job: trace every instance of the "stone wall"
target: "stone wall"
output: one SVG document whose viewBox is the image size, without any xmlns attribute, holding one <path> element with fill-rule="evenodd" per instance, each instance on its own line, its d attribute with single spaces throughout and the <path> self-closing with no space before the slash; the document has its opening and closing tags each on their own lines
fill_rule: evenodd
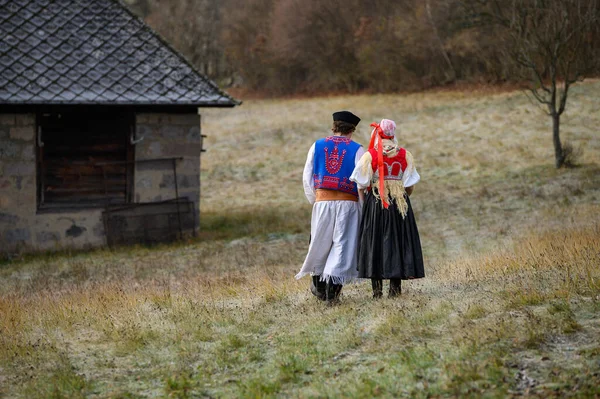
<svg viewBox="0 0 600 399">
<path fill-rule="evenodd" d="M 136 119 L 137 130 L 136 134 L 139 141 L 136 145 L 135 156 L 137 161 L 144 160 L 182 157 L 183 159 L 176 162 L 177 188 L 180 197 L 185 197 L 194 202 L 198 210 L 200 197 L 200 155 L 202 147 L 202 139 L 200 129 L 200 116 L 196 114 L 137 114 Z M 162 201 L 176 198 L 176 191 L 172 161 L 154 161 L 152 162 L 141 162 L 136 165 L 135 176 L 135 202 L 141 202 Z"/>
<path fill-rule="evenodd" d="M 36 161 L 36 123 L 34 114 L 0 114 L 0 256 L 4 253 L 38 250 L 56 250 L 66 248 L 81 248 L 101 246 L 106 244 L 101 208 L 72 211 L 51 211 L 37 212 Z M 137 160 L 163 158 L 184 157 L 176 164 L 179 195 L 193 200 L 199 210 L 200 188 L 200 153 L 202 146 L 199 115 L 137 114 L 137 139 L 144 138 L 135 145 L 135 156 Z M 171 161 L 137 163 L 134 178 L 134 202 L 160 201 L 175 198 L 175 186 Z"/>
<path fill-rule="evenodd" d="M 0 114 L 0 253 L 17 252 L 35 250 L 60 249 L 70 247 L 82 247 L 102 245 L 104 241 L 103 225 L 101 221 L 101 210 L 87 210 L 83 212 L 58 212 L 37 214 L 36 159 L 36 122 L 34 114 Z"/>
<path fill-rule="evenodd" d="M 35 239 L 35 234 L 29 226 L 29 217 L 36 212 L 35 169 L 35 116 L 28 114 L 23 115 L 5 114 L 0 116 L 0 240 L 1 246 L 15 247 L 24 243 L 28 243 Z"/>
</svg>

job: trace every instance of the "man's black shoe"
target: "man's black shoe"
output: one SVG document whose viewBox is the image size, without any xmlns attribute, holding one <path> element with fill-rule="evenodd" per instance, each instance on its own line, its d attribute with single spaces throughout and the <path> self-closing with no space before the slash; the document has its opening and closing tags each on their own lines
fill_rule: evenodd
<svg viewBox="0 0 600 399">
<path fill-rule="evenodd" d="M 311 293 L 319 299 L 322 300 L 326 300 L 326 294 L 327 286 L 326 282 L 322 281 L 320 281 L 320 275 L 313 275 L 312 278 L 310 288 Z"/>
</svg>

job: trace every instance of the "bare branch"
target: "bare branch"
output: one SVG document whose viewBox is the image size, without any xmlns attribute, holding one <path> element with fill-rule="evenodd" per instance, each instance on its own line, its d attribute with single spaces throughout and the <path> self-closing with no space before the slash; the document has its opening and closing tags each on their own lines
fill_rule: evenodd
<svg viewBox="0 0 600 399">
<path fill-rule="evenodd" d="M 529 99 L 532 104 L 533 105 L 539 108 L 545 113 L 550 116 L 551 115 L 549 111 L 543 108 L 541 105 L 546 103 L 544 101 L 540 101 L 539 97 L 540 99 L 539 93 L 535 93 L 535 89 L 528 88 L 525 92 L 526 97 Z M 535 99 L 535 100 L 530 97 L 529 92 Z M 546 104 L 547 108 L 549 108 L 549 104 Z"/>
</svg>

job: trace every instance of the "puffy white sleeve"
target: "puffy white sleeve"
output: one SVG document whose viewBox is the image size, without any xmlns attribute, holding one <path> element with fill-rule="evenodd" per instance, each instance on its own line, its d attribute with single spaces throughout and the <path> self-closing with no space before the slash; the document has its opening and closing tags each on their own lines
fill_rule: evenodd
<svg viewBox="0 0 600 399">
<path fill-rule="evenodd" d="M 410 187 L 414 185 L 420 181 L 420 176 L 415 166 L 413 157 L 410 152 L 406 151 L 407 167 L 403 175 L 402 179 L 404 187 Z"/>
<path fill-rule="evenodd" d="M 316 192 L 314 186 L 314 181 L 313 177 L 314 173 L 314 158 L 315 144 L 313 143 L 308 152 L 308 153 L 303 173 L 303 184 L 304 190 L 306 197 L 310 204 L 314 204 L 316 199 Z"/>
<path fill-rule="evenodd" d="M 361 146 L 362 153 L 360 159 L 355 163 L 355 167 L 353 172 L 350 178 L 350 180 L 356 183 L 359 189 L 364 189 L 370 186 L 371 179 L 373 174 L 372 167 L 371 168 L 372 157 L 369 152 L 365 152 Z M 357 154 L 358 157 L 358 151 Z"/>
<path fill-rule="evenodd" d="M 355 156 L 355 165 L 358 164 L 358 163 L 364 154 L 365 152 L 363 145 L 362 147 L 361 145 L 357 152 Z"/>
</svg>

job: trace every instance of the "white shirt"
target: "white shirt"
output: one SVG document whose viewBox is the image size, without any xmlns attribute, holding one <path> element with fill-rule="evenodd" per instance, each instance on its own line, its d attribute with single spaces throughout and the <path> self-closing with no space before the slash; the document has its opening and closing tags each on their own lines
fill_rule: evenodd
<svg viewBox="0 0 600 399">
<path fill-rule="evenodd" d="M 365 189 L 370 186 L 373 175 L 373 171 L 371 166 L 372 158 L 370 153 L 366 153 L 356 164 L 355 168 L 350 178 L 350 180 L 356 183 L 359 189 Z M 407 151 L 407 167 L 402 176 L 402 180 L 404 187 L 411 187 L 420 181 L 420 176 L 413 163 L 411 154 Z M 363 167 L 364 164 L 368 164 L 369 166 Z"/>
</svg>

